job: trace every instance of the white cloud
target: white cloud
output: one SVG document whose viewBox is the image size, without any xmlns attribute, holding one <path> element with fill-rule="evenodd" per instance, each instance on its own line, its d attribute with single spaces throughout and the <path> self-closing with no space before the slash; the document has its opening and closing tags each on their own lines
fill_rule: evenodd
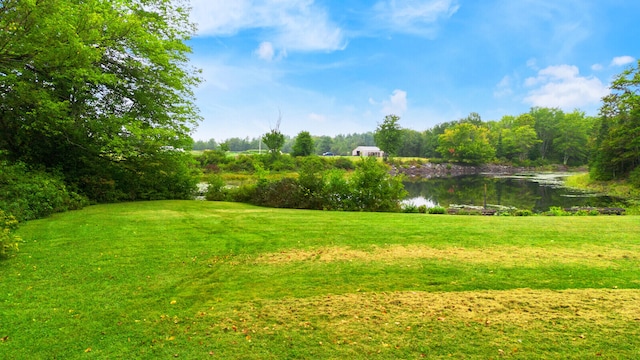
<svg viewBox="0 0 640 360">
<path fill-rule="evenodd" d="M 635 61 L 635 58 L 634 58 L 630 56 L 619 56 L 621 57 L 616 57 L 612 60 L 611 65 L 612 66 L 623 66 L 631 63 Z"/>
<path fill-rule="evenodd" d="M 314 113 L 310 113 L 308 116 L 309 120 L 313 121 L 311 122 L 321 123 L 325 123 L 327 120 L 326 116 L 320 114 Z"/>
<path fill-rule="evenodd" d="M 599 103 L 602 97 L 606 95 L 610 92 L 607 86 L 603 84 L 601 80 L 595 77 L 583 77 L 579 75 L 579 70 L 576 66 L 564 65 L 550 66 L 539 71 L 537 76 L 526 79 L 525 84 L 526 87 L 532 87 L 524 101 L 532 106 L 549 107 L 557 107 L 568 110 L 581 107 L 593 105 Z"/>
<path fill-rule="evenodd" d="M 393 114 L 395 115 L 402 116 L 407 109 L 407 92 L 402 90 L 396 89 L 390 96 L 388 100 L 384 100 L 382 103 L 382 113 L 385 115 Z"/>
<path fill-rule="evenodd" d="M 502 80 L 496 85 L 496 89 L 494 91 L 494 97 L 499 98 L 509 96 L 513 94 L 513 91 L 511 87 L 511 80 L 510 76 L 506 76 L 502 78 Z"/>
<path fill-rule="evenodd" d="M 378 2 L 374 7 L 378 19 L 386 23 L 386 25 L 391 31 L 414 34 L 429 37 L 433 37 L 435 33 L 435 24 L 441 19 L 447 19 L 454 15 L 460 7 L 455 0 L 384 0 Z"/>
<path fill-rule="evenodd" d="M 603 70 L 604 67 L 600 64 L 593 64 L 591 67 L 592 70 L 595 71 L 599 71 Z"/>
<path fill-rule="evenodd" d="M 258 56 L 259 58 L 264 60 L 269 61 L 273 60 L 275 53 L 275 51 L 272 43 L 270 42 L 266 42 L 266 41 L 261 43 L 259 47 L 255 52 Z"/>
<path fill-rule="evenodd" d="M 267 30 L 269 38 L 264 38 L 276 48 L 294 51 L 333 51 L 345 48 L 346 43 L 342 29 L 331 21 L 325 9 L 315 4 L 313 0 L 192 0 L 192 20 L 198 24 L 198 36 L 229 36 L 234 35 L 244 30 L 257 29 Z"/>
</svg>

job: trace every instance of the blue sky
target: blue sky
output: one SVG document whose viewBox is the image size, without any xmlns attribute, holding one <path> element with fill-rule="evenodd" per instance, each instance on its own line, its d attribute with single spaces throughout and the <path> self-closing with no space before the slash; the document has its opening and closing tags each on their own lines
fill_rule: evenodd
<svg viewBox="0 0 640 360">
<path fill-rule="evenodd" d="M 315 135 L 333 135 L 373 131 L 388 113 L 399 115 L 401 127 L 422 131 L 436 124 L 465 117 L 471 112 L 478 112 L 484 120 L 498 120 L 503 116 L 526 112 L 533 106 L 558 107 L 568 112 L 577 108 L 595 116 L 612 77 L 635 63 L 640 55 L 638 44 L 640 1 L 630 0 L 371 0 L 191 0 L 193 21 L 198 24 L 198 32 L 189 43 L 193 50 L 192 65 L 202 69 L 204 82 L 196 91 L 197 104 L 204 119 L 194 134 L 196 140 L 257 137 L 275 126 L 281 113 L 280 131 L 293 137 L 302 130 Z"/>
</svg>

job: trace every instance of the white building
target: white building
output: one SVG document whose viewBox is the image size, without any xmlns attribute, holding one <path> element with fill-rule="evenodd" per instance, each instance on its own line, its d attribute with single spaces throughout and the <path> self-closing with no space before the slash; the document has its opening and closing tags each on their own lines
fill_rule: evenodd
<svg viewBox="0 0 640 360">
<path fill-rule="evenodd" d="M 370 156 L 380 157 L 384 157 L 384 152 L 377 147 L 375 146 L 359 146 L 353 150 L 352 153 L 353 156 L 361 156 L 365 157 Z"/>
</svg>

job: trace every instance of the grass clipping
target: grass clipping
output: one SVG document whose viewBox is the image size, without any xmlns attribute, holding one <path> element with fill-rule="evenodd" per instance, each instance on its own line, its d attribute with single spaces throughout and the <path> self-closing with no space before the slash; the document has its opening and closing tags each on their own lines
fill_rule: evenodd
<svg viewBox="0 0 640 360">
<path fill-rule="evenodd" d="M 242 329 L 242 333 L 256 336 L 283 333 L 303 333 L 319 329 L 337 342 L 347 338 L 351 342 L 367 343 L 372 341 L 379 343 L 399 341 L 406 332 L 435 328 L 439 328 L 446 332 L 453 330 L 452 326 L 462 328 L 477 327 L 502 329 L 506 326 L 524 332 L 537 331 L 562 323 L 565 329 L 580 324 L 598 324 L 604 327 L 615 324 L 640 323 L 638 308 L 640 301 L 640 290 L 570 290 L 562 291 L 517 289 L 504 291 L 447 292 L 443 293 L 411 292 L 356 293 L 340 295 L 331 295 L 302 299 L 285 299 L 247 303 L 234 311 L 234 315 L 217 323 L 218 330 Z"/>
<path fill-rule="evenodd" d="M 538 266 L 546 264 L 583 264 L 592 267 L 606 267 L 615 266 L 613 261 L 624 259 L 637 259 L 637 252 L 624 249 L 614 249 L 594 246 L 575 249 L 559 248 L 552 251 L 542 248 L 512 247 L 504 246 L 497 248 L 450 248 L 440 249 L 419 245 L 401 246 L 397 245 L 383 247 L 373 246 L 368 251 L 352 249 L 345 247 L 326 247 L 309 250 L 294 249 L 275 253 L 263 254 L 256 259 L 257 264 L 277 264 L 308 261 L 328 262 L 345 261 L 378 262 L 395 262 L 399 260 L 422 259 L 449 260 L 480 264 L 498 264 L 509 267 L 518 266 Z"/>
</svg>

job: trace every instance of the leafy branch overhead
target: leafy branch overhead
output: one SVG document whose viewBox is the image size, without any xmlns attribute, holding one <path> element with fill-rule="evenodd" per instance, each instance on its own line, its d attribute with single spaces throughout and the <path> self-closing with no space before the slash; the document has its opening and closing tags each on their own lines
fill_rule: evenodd
<svg viewBox="0 0 640 360">
<path fill-rule="evenodd" d="M 10 161 L 21 161 L 37 166 L 62 171 L 67 179 L 86 194 L 99 200 L 107 190 L 113 198 L 152 198 L 170 192 L 164 179 L 186 172 L 186 157 L 173 150 L 189 148 L 192 142 L 190 135 L 200 119 L 194 103 L 193 89 L 200 81 L 199 72 L 188 65 L 189 47 L 184 43 L 195 30 L 188 18 L 188 10 L 178 2 L 167 0 L 134 1 L 85 0 L 81 2 L 69 0 L 28 1 L 8 0 L 0 2 L 0 84 L 0 147 Z M 184 183 L 171 191 L 184 194 L 190 184 Z M 136 189 L 132 184 L 146 182 L 147 189 Z"/>
</svg>

